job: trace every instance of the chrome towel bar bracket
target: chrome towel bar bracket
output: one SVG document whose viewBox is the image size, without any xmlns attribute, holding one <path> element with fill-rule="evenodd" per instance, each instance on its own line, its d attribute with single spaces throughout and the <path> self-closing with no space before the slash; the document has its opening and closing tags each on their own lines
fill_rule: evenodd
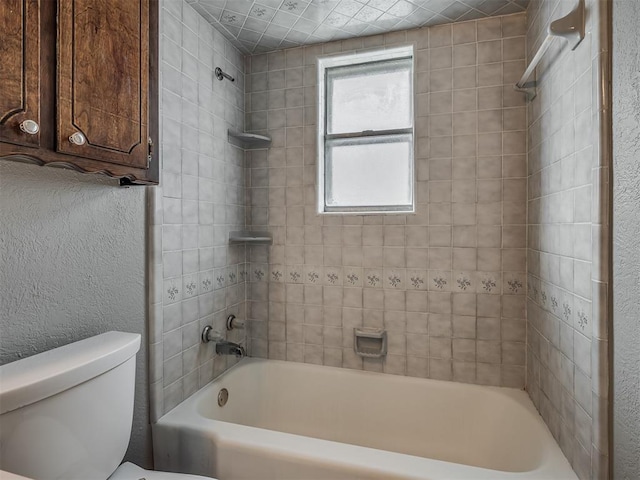
<svg viewBox="0 0 640 480">
<path fill-rule="evenodd" d="M 541 45 L 521 78 L 515 86 L 515 90 L 525 93 L 529 101 L 533 100 L 536 96 L 536 81 L 526 83 L 534 72 L 538 64 L 551 45 L 555 37 L 561 37 L 566 39 L 570 44 L 574 51 L 585 37 L 585 0 L 578 0 L 578 5 L 570 13 L 563 17 L 552 22 L 549 27 L 547 36 Z"/>
</svg>

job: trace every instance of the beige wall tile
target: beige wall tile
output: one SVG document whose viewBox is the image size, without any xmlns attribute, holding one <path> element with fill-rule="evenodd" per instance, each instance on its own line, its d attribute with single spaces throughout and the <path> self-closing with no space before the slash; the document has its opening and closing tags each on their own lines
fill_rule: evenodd
<svg viewBox="0 0 640 480">
<path fill-rule="evenodd" d="M 496 385 L 523 383 L 524 301 L 513 302 L 524 295 L 501 294 L 502 285 L 517 278 L 501 274 L 505 265 L 520 276 L 524 269 L 526 186 L 522 181 L 503 186 L 505 179 L 522 180 L 526 173 L 525 105 L 509 94 L 505 79 L 524 56 L 524 34 L 513 35 L 522 24 L 509 20 L 506 26 L 514 41 L 502 41 L 503 19 L 493 18 L 300 48 L 250 58 L 251 76 L 247 83 L 249 126 L 267 127 L 274 141 L 267 154 L 248 153 L 251 209 L 248 221 L 272 231 L 275 241 L 268 254 L 255 252 L 255 269 L 264 268 L 267 283 L 256 282 L 249 294 L 256 326 L 274 324 L 273 328 L 256 327 L 252 345 L 260 353 L 275 358 L 399 374 Z M 417 212 L 413 215 L 332 216 L 315 214 L 316 143 L 316 60 L 318 55 L 408 41 L 416 42 L 416 142 Z M 389 330 L 389 354 L 384 361 L 363 361 L 352 352 L 353 327 L 362 325 Z M 514 64 L 505 69 L 503 59 Z"/>
</svg>

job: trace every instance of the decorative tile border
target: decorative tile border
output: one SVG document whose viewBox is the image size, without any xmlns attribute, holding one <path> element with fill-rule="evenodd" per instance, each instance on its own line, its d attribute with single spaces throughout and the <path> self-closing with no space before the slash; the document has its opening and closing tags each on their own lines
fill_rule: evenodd
<svg viewBox="0 0 640 480">
<path fill-rule="evenodd" d="M 363 286 L 363 269 L 361 268 L 345 267 L 345 280 L 344 282 L 345 286 L 359 287 Z"/>
<path fill-rule="evenodd" d="M 182 300 L 182 278 L 173 278 L 169 279 L 164 279 L 164 289 L 163 302 L 166 306 L 177 302 Z"/>
</svg>

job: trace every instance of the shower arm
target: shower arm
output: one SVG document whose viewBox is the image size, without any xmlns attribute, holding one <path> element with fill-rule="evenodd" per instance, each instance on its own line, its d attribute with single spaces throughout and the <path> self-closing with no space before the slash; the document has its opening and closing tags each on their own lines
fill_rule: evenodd
<svg viewBox="0 0 640 480">
<path fill-rule="evenodd" d="M 233 82 L 235 81 L 235 78 L 228 74 L 223 71 L 220 67 L 216 67 L 214 72 L 217 79 L 221 81 L 225 78 Z"/>
</svg>

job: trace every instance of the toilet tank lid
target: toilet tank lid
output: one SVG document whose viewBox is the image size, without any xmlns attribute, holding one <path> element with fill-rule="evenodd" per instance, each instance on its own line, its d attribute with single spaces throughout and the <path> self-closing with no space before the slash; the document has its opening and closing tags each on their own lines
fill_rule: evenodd
<svg viewBox="0 0 640 480">
<path fill-rule="evenodd" d="M 85 382 L 120 365 L 135 355 L 140 347 L 140 334 L 112 331 L 95 336 L 0 366 L 0 415 L 36 402 Z"/>
</svg>

